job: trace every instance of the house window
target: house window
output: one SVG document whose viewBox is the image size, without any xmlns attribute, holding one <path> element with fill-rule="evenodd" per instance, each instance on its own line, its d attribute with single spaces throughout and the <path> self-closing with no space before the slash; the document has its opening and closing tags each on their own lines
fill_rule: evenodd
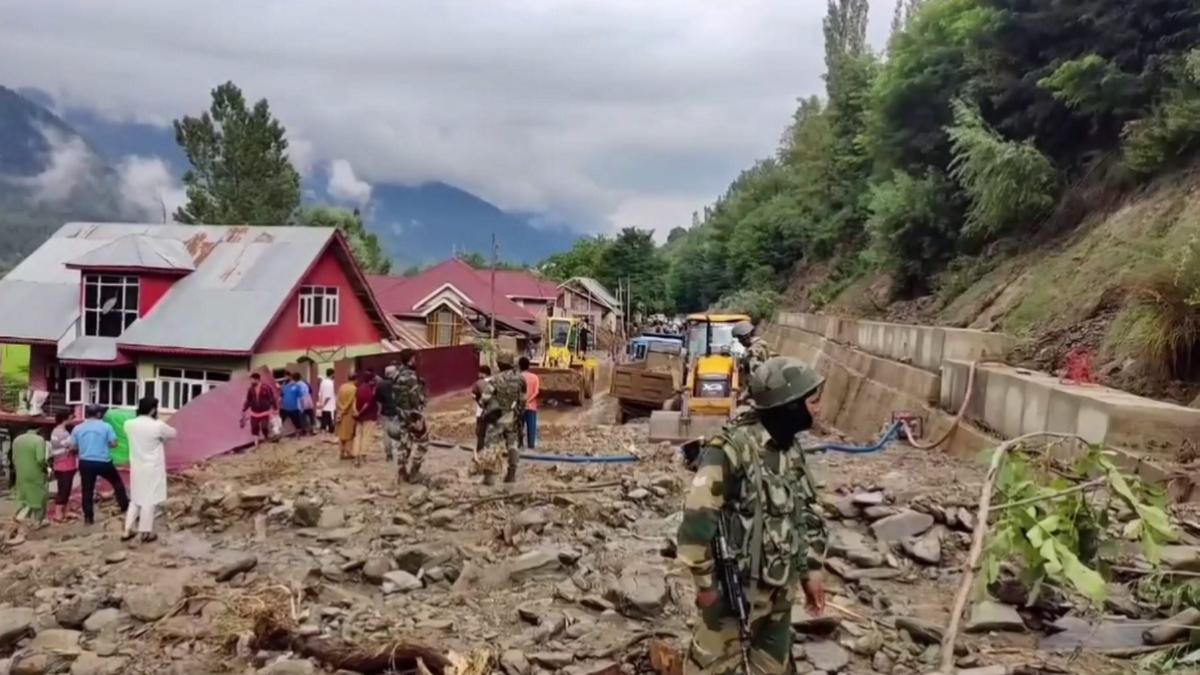
<svg viewBox="0 0 1200 675">
<path fill-rule="evenodd" d="M 231 372 L 225 371 L 159 367 L 157 371 L 157 389 L 160 409 L 167 411 L 179 410 L 196 397 L 221 384 L 229 381 Z"/>
<path fill-rule="evenodd" d="M 127 327 L 138 318 L 140 289 L 138 277 L 134 276 L 90 275 L 83 275 L 83 334 L 89 336 L 119 337 Z"/>
<path fill-rule="evenodd" d="M 337 287 L 325 286 L 301 286 L 299 293 L 299 325 L 304 326 L 313 326 L 336 325 L 339 320 L 339 292 Z"/>
<path fill-rule="evenodd" d="M 136 407 L 138 398 L 138 385 L 135 367 L 122 367 L 103 369 L 88 369 L 86 377 L 73 379 L 66 381 L 66 404 L 71 405 L 99 405 L 109 407 L 117 407 L 132 408 Z"/>
<path fill-rule="evenodd" d="M 435 346 L 448 346 L 457 344 L 457 315 L 449 309 L 440 309 L 429 314 L 427 320 L 427 336 L 431 344 Z"/>
</svg>

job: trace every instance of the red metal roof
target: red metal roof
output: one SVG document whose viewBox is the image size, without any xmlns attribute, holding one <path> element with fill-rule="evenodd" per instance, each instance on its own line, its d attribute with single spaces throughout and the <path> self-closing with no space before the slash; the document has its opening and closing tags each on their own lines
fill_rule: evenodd
<svg viewBox="0 0 1200 675">
<path fill-rule="evenodd" d="M 496 270 L 496 288 L 498 293 L 510 298 L 535 299 L 554 300 L 558 294 L 558 285 L 527 271 L 521 270 Z M 477 270 L 477 273 L 489 282 L 490 270 Z"/>
<path fill-rule="evenodd" d="M 492 291 L 490 283 L 490 271 L 478 271 L 463 261 L 451 258 L 410 278 L 370 277 L 370 284 L 382 308 L 389 314 L 397 316 L 411 316 L 421 314 L 416 305 L 446 285 L 450 286 L 467 298 L 468 304 L 477 311 L 486 315 L 492 314 Z M 501 287 L 501 273 L 497 271 L 497 285 L 495 293 L 495 314 L 498 319 L 536 323 L 536 317 L 524 308 L 509 300 Z"/>
</svg>

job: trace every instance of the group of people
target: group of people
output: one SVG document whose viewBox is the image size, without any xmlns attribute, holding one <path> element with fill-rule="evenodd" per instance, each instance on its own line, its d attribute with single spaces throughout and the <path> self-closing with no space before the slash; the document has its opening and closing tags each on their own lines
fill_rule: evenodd
<svg viewBox="0 0 1200 675">
<path fill-rule="evenodd" d="M 298 435 L 312 435 L 318 429 L 336 436 L 340 446 L 340 458 L 361 465 L 378 427 L 382 430 L 384 452 L 388 461 L 397 461 L 400 481 L 417 480 L 428 448 L 428 431 L 425 419 L 426 387 L 416 371 L 416 351 L 404 348 L 398 355 L 397 362 L 386 367 L 381 377 L 369 368 L 353 373 L 341 387 L 336 387 L 334 369 L 328 369 L 319 384 L 316 398 L 300 372 L 289 373 L 277 399 L 274 387 L 264 382 L 258 373 L 253 373 L 243 406 L 243 424 L 248 421 L 256 442 L 277 439 L 282 432 L 282 421 L 287 420 Z M 279 428 L 273 428 L 276 417 L 280 420 Z"/>
<path fill-rule="evenodd" d="M 15 438 L 12 444 L 13 463 L 16 474 L 16 495 L 20 507 L 19 516 L 41 527 L 48 518 L 56 523 L 67 519 L 69 501 L 78 474 L 81 491 L 81 507 L 84 524 L 91 525 L 95 520 L 95 492 L 98 479 L 102 479 L 109 484 L 120 508 L 127 515 L 122 540 L 129 540 L 140 534 L 144 543 L 157 539 L 153 526 L 157 506 L 166 500 L 166 467 L 164 443 L 177 435 L 173 428 L 158 419 L 158 401 L 152 396 L 139 401 L 135 417 L 121 420 L 119 431 L 111 418 L 106 421 L 106 409 L 101 406 L 87 406 L 84 420 L 74 421 L 68 411 L 59 412 L 55 418 L 55 426 L 48 433 L 36 428 L 30 428 Z M 118 431 L 128 439 L 130 488 L 128 492 L 111 454 L 118 444 Z M 49 501 L 47 485 L 52 476 L 57 487 L 53 502 Z"/>
</svg>

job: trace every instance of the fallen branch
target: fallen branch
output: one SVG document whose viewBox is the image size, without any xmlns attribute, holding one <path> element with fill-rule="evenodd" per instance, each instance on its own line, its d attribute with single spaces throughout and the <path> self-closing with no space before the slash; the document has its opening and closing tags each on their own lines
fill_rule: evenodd
<svg viewBox="0 0 1200 675">
<path fill-rule="evenodd" d="M 1002 443 L 994 449 L 986 477 L 981 489 L 971 547 L 941 646 L 940 673 L 954 673 L 954 648 L 961 626 L 962 617 L 976 575 L 979 569 L 989 524 L 988 519 L 994 486 L 1005 458 L 1013 448 L 1033 438 L 1044 437 L 1072 438 L 1077 436 L 1072 434 L 1049 432 L 1032 432 Z"/>
<path fill-rule="evenodd" d="M 524 498 L 543 498 L 566 494 L 596 491 L 611 487 L 620 486 L 623 482 L 616 480 L 572 488 L 568 488 L 543 492 L 527 491 L 506 493 L 483 498 L 467 503 L 463 508 L 470 510 L 484 504 L 501 501 Z"/>
<path fill-rule="evenodd" d="M 1054 500 L 1069 495 L 1094 489 L 1101 487 L 1107 483 L 1107 477 L 1100 477 L 1079 485 L 1054 492 L 989 507 L 989 512 L 993 512 L 1027 505 L 1049 500 Z"/>
</svg>

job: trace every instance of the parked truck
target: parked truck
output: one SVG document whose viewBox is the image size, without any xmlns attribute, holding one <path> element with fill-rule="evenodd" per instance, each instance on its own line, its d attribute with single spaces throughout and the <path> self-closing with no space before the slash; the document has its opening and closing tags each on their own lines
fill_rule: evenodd
<svg viewBox="0 0 1200 675">
<path fill-rule="evenodd" d="M 624 423 L 631 419 L 649 416 L 656 410 L 660 410 L 678 395 L 684 376 L 684 356 L 682 336 L 664 335 L 643 335 L 631 340 L 627 354 L 628 362 L 614 366 L 611 380 L 610 393 L 618 402 L 618 423 Z"/>
</svg>

